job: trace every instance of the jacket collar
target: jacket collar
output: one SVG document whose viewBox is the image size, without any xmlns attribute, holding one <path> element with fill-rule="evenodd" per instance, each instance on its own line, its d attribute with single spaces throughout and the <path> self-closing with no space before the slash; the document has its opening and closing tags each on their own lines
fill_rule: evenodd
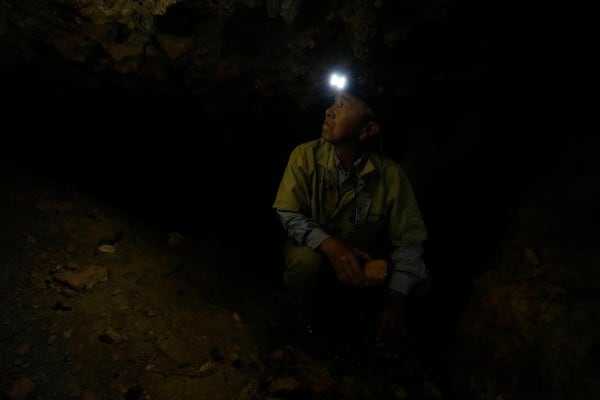
<svg viewBox="0 0 600 400">
<path fill-rule="evenodd" d="M 337 173 L 338 167 L 339 159 L 335 153 L 335 149 L 331 144 L 327 142 L 322 139 L 320 139 L 322 146 L 323 152 L 317 161 L 321 166 L 329 170 L 334 173 Z M 359 160 L 354 163 L 355 167 L 359 165 L 359 163 L 364 163 L 362 170 L 358 176 L 363 176 L 373 172 L 376 168 L 374 163 L 374 159 L 375 155 L 371 153 L 364 153 Z M 366 157 L 365 161 L 362 157 Z"/>
</svg>

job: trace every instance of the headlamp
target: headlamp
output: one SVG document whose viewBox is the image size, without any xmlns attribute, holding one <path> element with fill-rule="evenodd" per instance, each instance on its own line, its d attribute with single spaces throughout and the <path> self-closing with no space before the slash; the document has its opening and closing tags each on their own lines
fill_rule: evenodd
<svg viewBox="0 0 600 400">
<path fill-rule="evenodd" d="M 366 72 L 358 73 L 352 69 L 348 69 L 343 67 L 338 67 L 333 70 L 329 77 L 328 86 L 330 94 L 337 94 L 341 92 L 351 95 L 359 99 L 369 106 L 371 112 L 379 111 L 381 102 L 379 98 L 378 89 L 375 85 L 372 75 Z"/>
<path fill-rule="evenodd" d="M 337 90 L 342 90 L 346 87 L 347 81 L 347 80 L 346 76 L 338 73 L 332 73 L 330 77 L 330 78 L 329 82 L 332 87 Z"/>
<path fill-rule="evenodd" d="M 361 74 L 356 76 L 352 73 L 337 70 L 329 75 L 329 86 L 335 93 L 342 91 L 352 94 L 364 100 L 368 100 L 372 95 L 372 88 L 365 81 L 365 74 Z"/>
</svg>

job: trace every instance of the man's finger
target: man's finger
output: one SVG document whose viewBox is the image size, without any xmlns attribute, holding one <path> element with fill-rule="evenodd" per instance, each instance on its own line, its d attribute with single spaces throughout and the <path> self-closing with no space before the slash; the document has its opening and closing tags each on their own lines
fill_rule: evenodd
<svg viewBox="0 0 600 400">
<path fill-rule="evenodd" d="M 349 267 L 349 272 L 351 273 L 353 281 L 355 285 L 360 286 L 364 285 L 368 283 L 367 279 L 362 270 L 357 260 L 356 259 L 352 261 Z"/>
<path fill-rule="evenodd" d="M 370 254 L 360 249 L 356 248 L 354 248 L 355 254 L 360 257 L 368 261 L 369 260 L 371 260 L 371 258 Z"/>
<path fill-rule="evenodd" d="M 337 277 L 340 282 L 345 283 L 347 279 L 343 265 L 337 262 L 332 262 L 332 266 Z"/>
<path fill-rule="evenodd" d="M 338 279 L 343 283 L 348 283 L 351 278 L 347 273 L 344 267 L 342 266 L 340 266 L 338 275 Z"/>
</svg>

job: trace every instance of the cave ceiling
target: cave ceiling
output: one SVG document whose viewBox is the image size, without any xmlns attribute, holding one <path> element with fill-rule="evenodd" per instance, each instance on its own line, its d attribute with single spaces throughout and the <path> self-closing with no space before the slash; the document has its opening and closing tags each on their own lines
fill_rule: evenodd
<svg viewBox="0 0 600 400">
<path fill-rule="evenodd" d="M 0 6 L 0 36 L 2 67 L 5 75 L 26 69 L 31 74 L 41 74 L 43 79 L 72 82 L 90 88 L 106 85 L 121 86 L 129 89 L 144 88 L 163 92 L 192 94 L 207 101 L 217 113 L 233 101 L 291 97 L 300 105 L 312 104 L 320 95 L 326 73 L 335 67 L 347 65 L 375 75 L 380 82 L 395 91 L 410 91 L 419 80 L 436 79 L 436 75 L 454 73 L 447 65 L 448 59 L 441 49 L 448 42 L 431 36 L 433 31 L 445 25 L 449 10 L 448 0 L 371 1 L 359 0 L 340 1 L 282 0 L 137 0 L 4 0 Z"/>
<path fill-rule="evenodd" d="M 3 0 L 0 4 L 0 64 L 3 87 L 52 81 L 85 89 L 108 88 L 192 96 L 208 114 L 224 115 L 232 104 L 253 104 L 258 111 L 265 100 L 291 99 L 300 106 L 314 105 L 322 96 L 326 76 L 334 67 L 347 66 L 373 76 L 377 84 L 391 94 L 412 95 L 419 92 L 429 108 L 433 100 L 452 104 L 466 87 L 478 87 L 498 105 L 496 98 L 505 97 L 504 103 L 537 102 L 538 94 L 571 92 L 586 63 L 577 49 L 587 36 L 576 12 L 561 6 L 540 6 L 532 2 L 479 2 L 471 0 L 194 0 Z M 444 88 L 436 93 L 431 87 Z"/>
</svg>

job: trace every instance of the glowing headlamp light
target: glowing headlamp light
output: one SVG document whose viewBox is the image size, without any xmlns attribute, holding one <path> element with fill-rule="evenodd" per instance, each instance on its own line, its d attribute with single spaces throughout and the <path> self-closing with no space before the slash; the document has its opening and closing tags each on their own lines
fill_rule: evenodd
<svg viewBox="0 0 600 400">
<path fill-rule="evenodd" d="M 333 73 L 330 78 L 329 82 L 332 87 L 338 90 L 343 90 L 346 86 L 347 80 L 346 76 L 335 73 Z"/>
</svg>

